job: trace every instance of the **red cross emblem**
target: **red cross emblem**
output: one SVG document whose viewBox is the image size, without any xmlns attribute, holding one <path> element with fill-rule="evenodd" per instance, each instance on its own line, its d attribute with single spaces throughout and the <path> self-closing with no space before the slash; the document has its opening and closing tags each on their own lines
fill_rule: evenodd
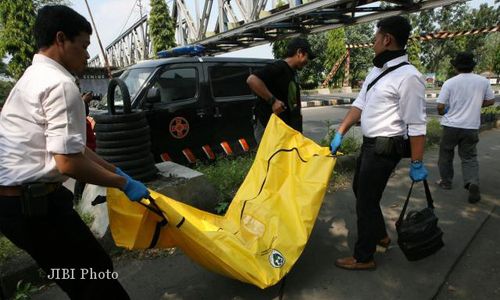
<svg viewBox="0 0 500 300">
<path fill-rule="evenodd" d="M 186 137 L 189 132 L 189 124 L 187 120 L 185 118 L 181 117 L 174 117 L 170 122 L 169 127 L 170 133 L 174 138 L 179 139 Z"/>
</svg>

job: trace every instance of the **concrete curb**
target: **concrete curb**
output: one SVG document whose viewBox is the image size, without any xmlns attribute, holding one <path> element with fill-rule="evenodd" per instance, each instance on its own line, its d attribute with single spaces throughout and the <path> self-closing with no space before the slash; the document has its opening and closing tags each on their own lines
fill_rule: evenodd
<svg viewBox="0 0 500 300">
<path fill-rule="evenodd" d="M 304 99 L 305 98 L 312 98 L 311 100 L 301 101 L 301 107 L 304 108 L 317 107 L 328 106 L 339 105 L 352 104 L 356 98 L 351 96 L 352 97 L 346 96 L 348 97 L 341 97 L 334 95 L 319 94 L 317 95 L 305 95 Z M 426 100 L 435 99 L 439 97 L 439 92 L 429 92 L 425 94 Z M 494 90 L 494 95 L 500 95 L 500 90 Z M 320 98 L 332 98 L 330 99 L 319 99 Z M 313 99 L 317 97 L 318 99 Z"/>
<path fill-rule="evenodd" d="M 334 98 L 330 100 L 319 100 L 301 101 L 301 107 L 304 108 L 314 107 L 327 106 L 339 105 L 352 104 L 352 102 L 356 99 L 352 98 Z"/>
</svg>

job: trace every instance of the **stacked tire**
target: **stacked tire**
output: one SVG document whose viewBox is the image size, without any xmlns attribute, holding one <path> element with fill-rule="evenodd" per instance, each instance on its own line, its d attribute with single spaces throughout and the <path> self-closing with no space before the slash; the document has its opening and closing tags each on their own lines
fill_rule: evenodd
<svg viewBox="0 0 500 300">
<path fill-rule="evenodd" d="M 96 136 L 96 153 L 102 158 L 118 167 L 136 180 L 147 181 L 154 179 L 159 171 L 155 166 L 154 159 L 150 150 L 151 145 L 150 138 L 150 129 L 144 112 L 140 111 L 132 111 L 128 89 L 122 80 L 115 78 L 110 81 L 107 94 L 108 114 L 100 114 L 92 116 L 96 123 L 94 129 Z M 114 101 L 115 90 L 117 86 L 120 90 L 123 98 L 123 112 L 116 112 Z"/>
</svg>

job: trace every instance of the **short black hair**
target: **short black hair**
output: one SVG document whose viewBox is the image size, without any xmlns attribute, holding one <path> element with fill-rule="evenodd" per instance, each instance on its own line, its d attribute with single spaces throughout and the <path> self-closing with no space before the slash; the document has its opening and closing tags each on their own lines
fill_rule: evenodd
<svg viewBox="0 0 500 300">
<path fill-rule="evenodd" d="M 407 18 L 400 16 L 393 16 L 381 20 L 377 23 L 377 27 L 383 32 L 388 33 L 394 36 L 398 45 L 401 49 L 405 49 L 412 28 Z"/>
<path fill-rule="evenodd" d="M 289 57 L 293 57 L 296 53 L 298 49 L 300 49 L 304 52 L 308 53 L 308 56 L 310 60 L 314 59 L 316 56 L 313 52 L 311 48 L 310 44 L 306 38 L 301 37 L 298 37 L 294 38 L 288 42 L 286 56 Z"/>
<path fill-rule="evenodd" d="M 92 28 L 89 22 L 81 15 L 74 10 L 64 5 L 48 5 L 39 9 L 35 20 L 34 33 L 36 44 L 38 50 L 51 46 L 54 42 L 56 38 L 56 34 L 60 31 L 64 33 L 66 37 L 72 41 L 77 36 L 82 32 L 92 34 Z"/>
<path fill-rule="evenodd" d="M 459 52 L 454 59 L 451 60 L 451 63 L 457 70 L 458 71 L 462 73 L 468 73 L 472 72 L 476 64 L 476 62 L 474 58 L 474 55 L 470 52 Z"/>
</svg>

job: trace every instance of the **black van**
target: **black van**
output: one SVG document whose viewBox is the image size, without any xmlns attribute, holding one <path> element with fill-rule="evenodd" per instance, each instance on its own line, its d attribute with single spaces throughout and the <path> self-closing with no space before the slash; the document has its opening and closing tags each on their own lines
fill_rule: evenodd
<svg viewBox="0 0 500 300">
<path fill-rule="evenodd" d="M 213 159 L 220 154 L 236 154 L 254 148 L 256 144 L 253 134 L 253 108 L 256 98 L 246 83 L 247 77 L 256 70 L 274 61 L 270 59 L 256 59 L 213 57 L 177 57 L 173 58 L 150 60 L 138 63 L 125 70 L 120 77 L 128 87 L 132 109 L 145 110 L 151 133 L 151 150 L 156 162 L 169 160 L 184 164 L 192 163 L 197 160 Z M 119 107 L 118 96 L 115 96 L 115 104 Z"/>
</svg>

